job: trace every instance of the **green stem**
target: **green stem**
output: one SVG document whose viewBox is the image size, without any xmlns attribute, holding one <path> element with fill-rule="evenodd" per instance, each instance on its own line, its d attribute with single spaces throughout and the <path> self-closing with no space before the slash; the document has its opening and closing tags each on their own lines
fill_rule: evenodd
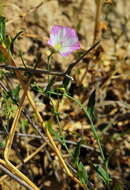
<svg viewBox="0 0 130 190">
<path fill-rule="evenodd" d="M 79 105 L 84 112 L 86 116 L 89 120 L 92 131 L 95 139 L 96 139 L 100 152 L 103 163 L 103 165 L 105 170 L 109 177 L 108 170 L 106 164 L 106 162 L 102 147 L 101 142 L 100 144 L 100 139 L 97 133 L 91 117 L 86 108 L 84 108 L 84 107 L 80 102 L 80 101 L 72 97 L 67 94 L 64 94 L 65 96 L 72 100 Z M 108 190 L 110 190 L 109 182 L 105 185 L 107 185 Z"/>
<path fill-rule="evenodd" d="M 62 130 L 62 126 L 61 128 L 59 117 L 59 113 L 57 113 L 57 111 L 51 97 L 50 98 L 53 108 L 56 119 L 57 123 L 59 127 L 59 131 L 62 138 L 63 144 L 63 145 L 68 153 L 70 154 L 70 152 L 66 144 L 64 136 Z"/>
<path fill-rule="evenodd" d="M 92 131 L 95 138 L 99 147 L 99 148 L 103 162 L 104 163 L 105 162 L 105 158 L 102 148 L 100 141 L 100 139 L 97 133 L 94 125 L 90 115 L 89 114 L 82 104 L 81 105 L 80 101 L 72 97 L 67 94 L 64 94 L 65 96 L 72 100 L 79 105 L 84 112 L 86 116 L 89 120 Z"/>
</svg>

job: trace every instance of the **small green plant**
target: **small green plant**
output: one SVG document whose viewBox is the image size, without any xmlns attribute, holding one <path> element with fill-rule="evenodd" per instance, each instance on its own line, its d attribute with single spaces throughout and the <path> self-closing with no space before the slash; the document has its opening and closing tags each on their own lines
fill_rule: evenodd
<svg viewBox="0 0 130 190">
<path fill-rule="evenodd" d="M 84 166 L 82 162 L 80 160 L 80 155 L 81 141 L 79 141 L 76 146 L 75 150 L 72 156 L 72 161 L 75 166 L 77 169 L 77 175 L 82 183 L 84 184 L 88 184 L 88 178 L 87 171 L 86 171 Z"/>
<path fill-rule="evenodd" d="M 15 105 L 7 92 L 3 92 L 2 95 L 2 106 L 1 111 L 0 109 L 1 115 L 5 116 L 4 115 L 8 118 L 9 118 L 13 117 L 17 108 L 16 103 Z"/>
</svg>

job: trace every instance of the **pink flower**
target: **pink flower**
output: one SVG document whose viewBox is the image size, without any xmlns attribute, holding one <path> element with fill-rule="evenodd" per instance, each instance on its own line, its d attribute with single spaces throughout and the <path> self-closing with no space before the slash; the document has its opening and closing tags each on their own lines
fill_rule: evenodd
<svg viewBox="0 0 130 190">
<path fill-rule="evenodd" d="M 50 39 L 48 40 L 48 44 L 50 45 L 58 52 L 63 56 L 66 56 L 70 54 L 75 50 L 80 49 L 80 44 L 76 33 L 75 30 L 65 26 L 55 25 L 54 27 L 53 25 L 50 35 Z"/>
</svg>

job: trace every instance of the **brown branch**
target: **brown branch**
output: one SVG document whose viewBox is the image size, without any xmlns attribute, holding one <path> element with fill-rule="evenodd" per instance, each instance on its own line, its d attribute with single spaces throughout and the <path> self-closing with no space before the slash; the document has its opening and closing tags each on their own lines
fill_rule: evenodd
<svg viewBox="0 0 130 190">
<path fill-rule="evenodd" d="M 74 66 L 75 67 L 88 53 L 90 53 L 100 42 L 100 40 L 98 41 L 87 50 L 83 53 L 84 54 L 80 56 L 76 61 L 69 65 L 67 69 L 64 73 L 64 75 L 66 75 L 70 74 Z"/>
<path fill-rule="evenodd" d="M 70 64 L 69 65 L 65 72 L 59 72 L 51 71 L 51 72 L 46 70 L 34 69 L 30 68 L 18 67 L 12 66 L 5 64 L 0 64 L 0 67 L 5 69 L 8 70 L 21 71 L 28 72 L 34 74 L 41 74 L 52 75 L 65 77 L 72 80 L 74 79 L 70 76 L 68 75 L 70 74 L 72 69 L 91 51 L 101 42 L 99 41 L 97 41 L 94 45 L 84 52 L 83 55 L 80 56 L 77 60 Z"/>
</svg>

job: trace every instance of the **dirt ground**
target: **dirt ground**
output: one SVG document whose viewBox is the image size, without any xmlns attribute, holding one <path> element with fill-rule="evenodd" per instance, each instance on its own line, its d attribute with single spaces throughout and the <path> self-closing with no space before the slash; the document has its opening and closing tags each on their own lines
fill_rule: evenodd
<svg viewBox="0 0 130 190">
<path fill-rule="evenodd" d="M 130 1 L 126 0 L 103 0 L 98 23 L 99 35 L 96 40 L 101 39 L 100 43 L 97 48 L 88 54 L 72 71 L 73 80 L 69 91 L 71 96 L 80 99 L 83 104 L 87 107 L 88 99 L 92 91 L 96 89 L 96 100 L 95 107 L 96 119 L 94 123 L 101 140 L 106 158 L 109 158 L 109 173 L 112 180 L 110 190 L 130 190 Z M 81 50 L 86 50 L 92 46 L 94 42 L 94 32 L 96 16 L 96 1 L 92 0 L 19 0 L 0 0 L 0 14 L 6 17 L 6 25 L 7 33 L 13 38 L 18 32 L 23 31 L 16 41 L 14 46 L 15 52 L 15 60 L 18 66 L 23 66 L 19 55 L 21 51 L 24 61 L 27 66 L 32 68 L 37 57 L 39 58 L 38 69 L 47 69 L 47 58 L 49 54 L 49 48 L 47 42 L 49 38 L 49 33 L 53 25 L 62 25 L 72 27 L 77 31 L 81 46 Z M 21 116 L 14 142 L 11 153 L 10 158 L 14 165 L 18 165 L 24 159 L 34 152 L 40 145 L 45 143 L 45 147 L 28 162 L 19 169 L 27 176 L 42 190 L 78 190 L 81 188 L 71 180 L 65 173 L 61 166 L 57 157 L 52 149 L 40 137 L 35 129 L 29 124 L 25 122 L 25 117 Z M 66 139 L 68 140 L 68 147 L 71 151 L 74 147 L 73 143 L 77 143 L 83 135 L 84 144 L 87 146 L 81 148 L 80 159 L 88 172 L 89 180 L 92 185 L 90 189 L 103 190 L 107 190 L 102 181 L 94 170 L 93 163 L 101 163 L 99 150 L 96 141 L 93 136 L 89 123 L 78 106 L 67 99 L 63 100 L 60 99 L 60 104 L 59 108 L 60 116 L 60 124 Z M 7 117 L 5 110 L 7 105 L 3 101 L 3 90 L 0 86 L 0 142 L 0 157 L 3 158 L 3 154 L 7 137 L 4 132 L 6 127 L 9 131 L 16 109 L 15 105 Z M 37 93 L 31 85 L 30 89 L 38 110 L 45 121 L 51 121 L 55 130 L 59 129 L 54 114 L 51 109 L 49 100 L 41 93 Z M 77 60 L 77 54 L 75 53 L 63 58 L 60 54 L 54 55 L 51 66 L 53 71 L 63 72 L 73 60 Z M 0 190 L 24 190 L 25 188 L 10 177 L 6 177 L 3 181 L 1 178 L 6 173 L 0 170 Z M 5 84 L 8 89 L 14 89 L 19 82 L 14 75 L 8 74 L 11 72 L 5 70 L 6 78 L 2 78 L 0 73 L 0 78 Z M 38 75 L 33 79 L 42 89 L 46 89 L 48 78 L 46 75 Z M 40 126 L 27 99 L 25 105 L 25 109 L 36 126 Z M 68 154 L 62 145 L 57 142 L 57 146 L 62 152 L 67 162 L 71 164 L 71 160 Z M 62 83 L 61 78 L 57 77 L 55 85 L 58 88 Z M 22 133 L 34 136 L 20 136 Z M 57 106 L 57 97 L 53 97 Z M 40 129 L 42 134 L 46 137 L 45 133 Z M 1 67 L 0 71 L 4 71 Z"/>
</svg>

